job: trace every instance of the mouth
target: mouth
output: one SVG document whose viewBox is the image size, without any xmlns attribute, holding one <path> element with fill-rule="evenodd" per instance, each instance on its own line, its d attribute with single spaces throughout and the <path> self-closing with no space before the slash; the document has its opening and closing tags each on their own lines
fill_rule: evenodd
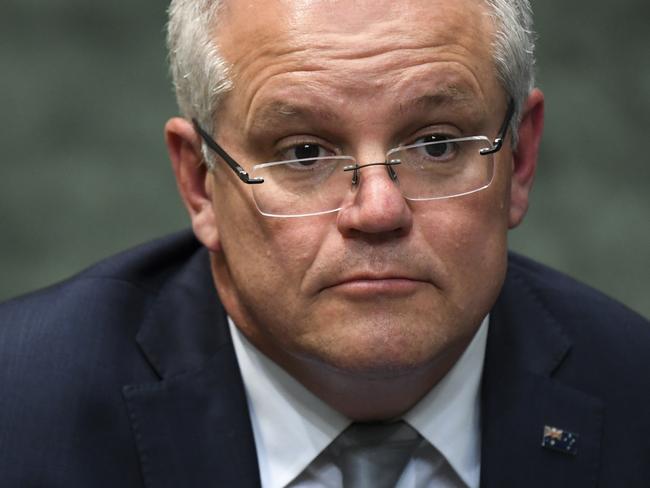
<svg viewBox="0 0 650 488">
<path fill-rule="evenodd" d="M 407 276 L 391 276 L 360 275 L 348 277 L 324 288 L 323 290 L 356 298 L 365 298 L 381 296 L 388 297 L 401 297 L 411 295 L 416 292 L 423 286 L 428 284 L 427 282 Z"/>
</svg>

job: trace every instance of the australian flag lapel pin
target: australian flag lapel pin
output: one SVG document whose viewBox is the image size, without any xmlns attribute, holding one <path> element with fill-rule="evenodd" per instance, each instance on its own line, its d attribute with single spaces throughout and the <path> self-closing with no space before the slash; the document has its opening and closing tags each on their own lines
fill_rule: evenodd
<svg viewBox="0 0 650 488">
<path fill-rule="evenodd" d="M 577 448 L 578 434 L 552 426 L 545 425 L 543 434 L 542 447 L 563 453 L 573 455 L 577 455 Z"/>
</svg>

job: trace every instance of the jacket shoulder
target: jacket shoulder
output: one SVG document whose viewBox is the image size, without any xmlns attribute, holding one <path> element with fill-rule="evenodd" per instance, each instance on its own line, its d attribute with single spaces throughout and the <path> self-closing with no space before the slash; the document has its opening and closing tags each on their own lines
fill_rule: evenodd
<svg viewBox="0 0 650 488">
<path fill-rule="evenodd" d="M 605 327 L 624 324 L 633 328 L 639 328 L 639 333 L 650 332 L 650 323 L 641 315 L 603 293 L 560 272 L 524 256 L 511 252 L 509 256 L 509 265 L 506 283 L 505 287 L 516 288 L 534 298 L 549 313 L 560 318 L 565 322 L 589 323 L 595 326 L 602 323 Z"/>
<path fill-rule="evenodd" d="M 650 322 L 624 305 L 596 290 L 546 266 L 524 257 L 512 254 L 510 258 L 509 267 L 500 302 L 500 312 L 505 314 L 510 322 L 517 322 L 518 336 L 538 336 L 530 329 L 553 328 L 561 332 L 571 345 L 568 353 L 557 369 L 556 376 L 579 388 L 590 391 L 598 396 L 611 398 L 620 395 L 626 395 L 631 399 L 638 396 L 646 401 L 650 400 L 650 377 L 644 374 L 639 376 L 639 371 L 650 371 Z M 524 339 L 520 342 L 530 342 Z"/>
<path fill-rule="evenodd" d="M 52 340 L 60 341 L 62 347 L 73 347 L 80 342 L 97 341 L 106 334 L 113 335 L 117 323 L 121 336 L 128 336 L 132 340 L 150 303 L 161 289 L 201 247 L 190 232 L 184 231 L 139 246 L 108 258 L 98 263 L 65 281 L 11 300 L 0 305 L 0 354 L 16 354 L 27 346 L 34 352 L 34 348 L 42 347 L 47 351 L 52 351 Z M 76 356 L 83 356 L 83 350 L 77 352 Z"/>
<path fill-rule="evenodd" d="M 59 304 L 80 301 L 84 305 L 92 306 L 95 302 L 88 302 L 82 298 L 86 294 L 98 290 L 125 287 L 141 295 L 155 294 L 170 276 L 193 254 L 200 249 L 200 245 L 189 231 L 182 231 L 138 246 L 102 260 L 68 279 L 50 286 L 15 298 L 0 304 L 0 323 L 6 323 L 8 318 L 16 318 L 28 316 L 32 313 L 38 314 L 41 309 L 45 309 L 50 313 L 61 308 Z"/>
</svg>

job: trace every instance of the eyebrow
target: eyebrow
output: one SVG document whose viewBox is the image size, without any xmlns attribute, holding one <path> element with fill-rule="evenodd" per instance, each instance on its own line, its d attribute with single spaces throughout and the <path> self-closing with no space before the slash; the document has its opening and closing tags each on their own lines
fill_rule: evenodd
<svg viewBox="0 0 650 488">
<path fill-rule="evenodd" d="M 275 100 L 261 108 L 250 120 L 249 129 L 254 130 L 259 127 L 267 127 L 271 124 L 280 123 L 285 123 L 292 120 L 314 119 L 331 121 L 339 119 L 339 115 L 325 107 L 297 104 L 279 100 Z"/>
<path fill-rule="evenodd" d="M 436 90 L 432 93 L 425 94 L 399 103 L 399 108 L 400 112 L 405 113 L 414 110 L 429 110 L 452 107 L 454 106 L 472 108 L 476 106 L 476 97 L 472 92 L 454 87 L 445 87 Z"/>
</svg>

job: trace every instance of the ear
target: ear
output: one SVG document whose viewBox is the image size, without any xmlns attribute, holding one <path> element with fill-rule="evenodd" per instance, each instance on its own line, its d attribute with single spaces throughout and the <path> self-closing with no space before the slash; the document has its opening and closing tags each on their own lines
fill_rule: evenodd
<svg viewBox="0 0 650 488">
<path fill-rule="evenodd" d="M 522 221 L 528 209 L 529 196 L 531 191 L 536 170 L 539 146 L 543 130 L 544 116 L 544 94 L 538 89 L 534 89 L 530 94 L 526 102 L 519 127 L 519 141 L 516 149 L 513 154 L 513 166 L 511 182 L 511 192 L 509 218 L 509 228 L 517 227 Z"/>
<path fill-rule="evenodd" d="M 180 194 L 191 218 L 193 230 L 197 238 L 210 250 L 214 252 L 219 251 L 220 245 L 215 214 L 212 203 L 213 178 L 203 161 L 200 138 L 194 129 L 192 123 L 182 118 L 171 118 L 165 126 L 165 140 Z"/>
</svg>

